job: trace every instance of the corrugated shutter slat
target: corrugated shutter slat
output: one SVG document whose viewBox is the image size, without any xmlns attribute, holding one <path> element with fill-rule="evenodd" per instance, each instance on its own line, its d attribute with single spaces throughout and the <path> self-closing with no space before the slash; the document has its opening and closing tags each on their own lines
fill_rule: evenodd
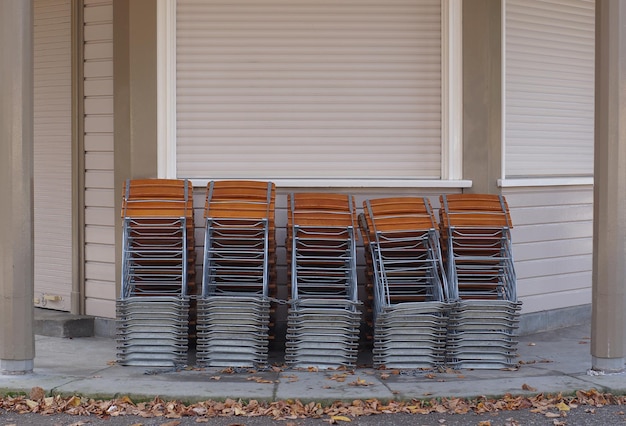
<svg viewBox="0 0 626 426">
<path fill-rule="evenodd" d="M 34 176 L 34 247 L 35 265 L 34 272 L 35 298 L 48 308 L 69 310 L 71 305 L 70 297 L 72 286 L 72 180 L 71 87 L 71 0 L 36 0 L 34 4 L 33 20 L 34 26 L 34 142 L 33 146 Z M 49 303 L 41 298 L 44 294 L 61 296 L 63 300 Z"/>
<path fill-rule="evenodd" d="M 177 176 L 192 178 L 440 178 L 441 157 L 441 10 L 439 0 L 305 1 L 262 1 L 240 0 L 230 2 L 179 0 L 177 4 Z"/>
<path fill-rule="evenodd" d="M 505 118 L 506 152 L 506 177 L 569 176 L 590 176 L 593 172 L 594 68 L 594 0 L 506 0 L 506 114 Z"/>
</svg>

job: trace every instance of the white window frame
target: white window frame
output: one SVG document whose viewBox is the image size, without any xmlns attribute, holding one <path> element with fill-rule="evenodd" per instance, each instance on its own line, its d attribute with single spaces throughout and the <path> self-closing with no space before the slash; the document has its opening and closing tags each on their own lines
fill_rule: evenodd
<svg viewBox="0 0 626 426">
<path fill-rule="evenodd" d="M 274 181 L 278 186 L 291 187 L 400 187 L 464 188 L 471 186 L 471 181 L 463 180 L 462 135 L 462 0 L 442 0 L 442 103 L 441 179 L 378 179 L 374 180 L 360 179 L 281 179 Z M 158 127 L 157 132 L 158 178 L 176 178 L 176 0 L 157 0 L 157 107 Z M 193 185 L 205 185 L 209 179 L 192 179 Z"/>
</svg>

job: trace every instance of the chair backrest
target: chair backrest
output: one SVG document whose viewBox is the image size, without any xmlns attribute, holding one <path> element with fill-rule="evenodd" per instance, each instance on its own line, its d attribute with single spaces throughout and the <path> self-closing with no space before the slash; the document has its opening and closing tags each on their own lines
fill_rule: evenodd
<svg viewBox="0 0 626 426">
<path fill-rule="evenodd" d="M 212 181 L 208 183 L 206 193 L 204 213 L 204 218 L 237 219 L 267 219 L 271 227 L 274 227 L 275 211 L 275 186 L 273 182 L 242 180 L 228 180 L 224 181 Z"/>
<path fill-rule="evenodd" d="M 504 196 L 491 194 L 449 194 L 440 196 L 441 209 L 440 207 L 441 226 L 445 228 L 454 227 L 482 227 L 486 228 L 503 227 L 512 228 L 512 223 L 508 206 Z"/>
<path fill-rule="evenodd" d="M 355 201 L 353 196 L 345 194 L 329 193 L 292 193 L 288 195 L 288 228 L 290 229 L 294 226 L 321 227 L 351 227 L 356 230 L 357 218 Z"/>
<path fill-rule="evenodd" d="M 391 197 L 365 200 L 363 204 L 363 208 L 369 231 L 371 233 L 370 238 L 374 240 L 376 232 L 385 232 L 399 234 L 405 232 L 423 232 L 432 229 L 436 229 L 436 222 L 430 202 L 426 197 Z"/>
<path fill-rule="evenodd" d="M 191 185 L 188 180 L 168 179 L 129 179 L 124 183 L 123 190 L 122 209 L 121 213 L 122 217 L 146 218 L 173 217 L 185 217 L 189 219 L 193 218 L 193 202 Z"/>
</svg>

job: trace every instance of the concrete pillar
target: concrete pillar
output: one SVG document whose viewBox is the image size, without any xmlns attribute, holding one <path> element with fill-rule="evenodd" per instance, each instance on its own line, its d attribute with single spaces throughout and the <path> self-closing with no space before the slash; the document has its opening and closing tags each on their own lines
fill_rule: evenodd
<svg viewBox="0 0 626 426">
<path fill-rule="evenodd" d="M 119 281 L 121 274 L 122 240 L 122 223 L 120 215 L 122 201 L 121 197 L 123 184 L 127 178 L 157 178 L 157 11 L 157 3 L 153 0 L 113 0 L 114 44 L 114 111 L 115 117 L 114 142 L 114 171 L 116 230 L 116 276 Z M 118 280 L 116 287 L 119 293 L 120 285 Z"/>
<path fill-rule="evenodd" d="M 19 374 L 32 371 L 35 348 L 33 328 L 34 265 L 33 244 L 33 72 L 32 20 L 33 0 L 1 0 L 0 5 L 0 300 L 0 374 Z"/>
<path fill-rule="evenodd" d="M 624 314 L 626 279 L 626 2 L 619 0 L 596 0 L 596 50 L 595 127 L 593 271 L 591 352 L 593 369 L 601 371 L 620 371 L 624 369 L 625 335 L 626 318 Z"/>
<path fill-rule="evenodd" d="M 496 194 L 501 192 L 496 183 L 501 176 L 502 164 L 502 76 L 502 0 L 472 0 L 463 2 L 463 123 L 463 178 L 472 180 L 472 187 L 467 192 Z"/>
</svg>

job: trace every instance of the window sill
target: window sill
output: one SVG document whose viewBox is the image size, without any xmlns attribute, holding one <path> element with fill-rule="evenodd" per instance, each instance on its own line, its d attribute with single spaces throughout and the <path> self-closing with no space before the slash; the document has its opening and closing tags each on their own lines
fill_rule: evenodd
<svg viewBox="0 0 626 426">
<path fill-rule="evenodd" d="M 556 177 L 552 178 L 527 178 L 505 179 L 499 179 L 497 183 L 499 187 L 505 188 L 522 187 L 536 187 L 559 186 L 584 186 L 593 185 L 594 181 L 593 177 Z"/>
<path fill-rule="evenodd" d="M 468 188 L 472 186 L 472 180 L 431 180 L 409 179 L 272 179 L 278 188 L 417 188 Z M 190 179 L 194 187 L 205 187 L 211 179 Z"/>
</svg>

